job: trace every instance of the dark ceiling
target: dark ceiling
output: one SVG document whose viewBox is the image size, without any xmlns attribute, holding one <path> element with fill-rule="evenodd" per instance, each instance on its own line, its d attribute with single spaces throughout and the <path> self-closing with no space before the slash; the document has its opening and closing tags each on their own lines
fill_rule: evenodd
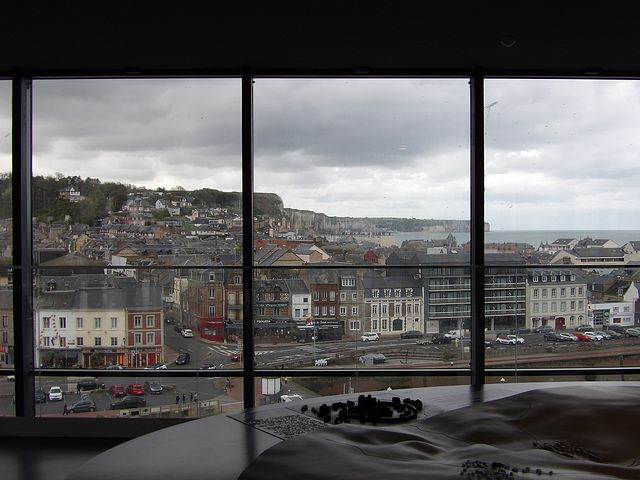
<svg viewBox="0 0 640 480">
<path fill-rule="evenodd" d="M 594 70 L 605 76 L 640 72 L 638 23 L 640 2 L 615 0 L 601 1 L 581 0 L 472 0 L 321 1 L 135 1 L 12 1 L 3 5 L 2 48 L 0 52 L 0 73 L 7 74 L 17 71 L 45 74 L 99 73 L 118 74 L 130 71 L 145 73 L 204 73 L 237 72 L 250 67 L 255 74 L 310 73 L 350 73 L 362 71 L 378 74 L 465 73 L 480 65 L 487 73 L 580 75 Z M 504 46 L 511 39 L 516 41 L 511 47 Z"/>
</svg>

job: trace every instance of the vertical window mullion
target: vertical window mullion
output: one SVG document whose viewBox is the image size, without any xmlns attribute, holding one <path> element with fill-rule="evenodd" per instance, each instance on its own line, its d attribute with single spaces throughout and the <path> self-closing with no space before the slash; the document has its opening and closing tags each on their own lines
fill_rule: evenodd
<svg viewBox="0 0 640 480">
<path fill-rule="evenodd" d="M 253 408 L 255 404 L 255 389 L 254 336 L 253 320 L 254 312 L 253 275 L 253 201 L 254 179 L 254 142 L 253 119 L 253 77 L 250 72 L 245 72 L 242 77 L 242 178 L 243 247 L 243 257 L 242 261 L 243 277 L 243 292 L 244 296 L 243 309 L 243 348 L 244 360 L 243 364 L 244 408 Z"/>
<path fill-rule="evenodd" d="M 470 89 L 471 126 L 470 131 L 471 153 L 470 197 L 471 241 L 471 375 L 471 387 L 481 387 L 485 382 L 484 326 L 485 322 L 484 255 L 484 75 L 481 69 L 477 68 L 471 78 Z"/>
<path fill-rule="evenodd" d="M 31 202 L 31 164 L 32 86 L 31 79 L 23 75 L 15 75 L 12 80 L 12 181 L 13 237 L 13 297 L 15 361 L 15 414 L 19 417 L 35 417 L 35 410 L 33 374 L 33 354 L 34 350 L 32 296 L 33 292 Z"/>
</svg>

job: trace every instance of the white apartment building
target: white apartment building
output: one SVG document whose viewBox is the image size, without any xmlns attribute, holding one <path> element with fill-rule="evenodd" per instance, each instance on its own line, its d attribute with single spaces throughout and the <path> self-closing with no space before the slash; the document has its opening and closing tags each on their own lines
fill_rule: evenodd
<svg viewBox="0 0 640 480">
<path fill-rule="evenodd" d="M 526 293 L 527 313 L 526 327 L 533 328 L 548 325 L 557 330 L 572 329 L 587 322 L 588 311 L 587 290 L 587 282 L 579 276 L 575 270 L 550 270 L 536 270 L 528 272 Z"/>
</svg>

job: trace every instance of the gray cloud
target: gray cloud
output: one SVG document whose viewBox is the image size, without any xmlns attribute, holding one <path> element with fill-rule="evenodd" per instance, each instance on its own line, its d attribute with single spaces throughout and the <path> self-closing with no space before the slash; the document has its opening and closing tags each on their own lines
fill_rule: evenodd
<svg viewBox="0 0 640 480">
<path fill-rule="evenodd" d="M 331 215 L 469 219 L 469 93 L 466 79 L 353 80 L 255 79 L 255 190 L 279 193 L 287 207 L 310 209 Z M 496 229 L 640 229 L 631 207 L 638 203 L 640 88 L 637 81 L 515 80 L 487 79 L 485 92 L 486 148 L 485 218 Z M 235 191 L 241 188 L 241 124 L 240 81 L 236 79 L 173 79 L 169 80 L 43 80 L 34 81 L 34 173 L 47 175 L 57 172 L 152 187 L 216 188 Z M 0 164 L 7 171 L 10 158 L 10 82 L 0 82 Z"/>
</svg>

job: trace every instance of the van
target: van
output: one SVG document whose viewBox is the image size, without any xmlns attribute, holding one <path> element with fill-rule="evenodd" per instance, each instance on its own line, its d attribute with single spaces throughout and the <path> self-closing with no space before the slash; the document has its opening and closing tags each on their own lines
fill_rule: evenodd
<svg viewBox="0 0 640 480">
<path fill-rule="evenodd" d="M 616 324 L 606 324 L 601 328 L 604 330 L 611 330 L 619 333 L 623 335 L 625 334 L 625 329 L 623 326 Z"/>
<path fill-rule="evenodd" d="M 453 340 L 454 339 L 463 339 L 464 337 L 464 330 L 452 330 L 448 332 L 444 335 L 446 336 Z"/>
</svg>

